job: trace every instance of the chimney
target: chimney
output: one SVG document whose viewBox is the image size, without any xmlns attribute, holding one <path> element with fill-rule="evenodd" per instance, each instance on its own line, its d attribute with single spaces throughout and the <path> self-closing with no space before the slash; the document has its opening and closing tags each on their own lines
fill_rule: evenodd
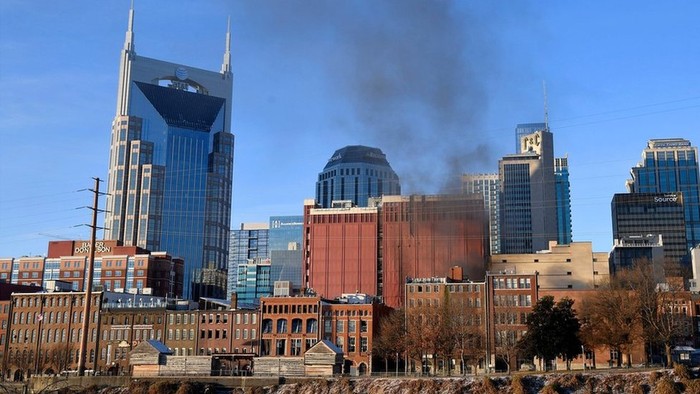
<svg viewBox="0 0 700 394">
<path fill-rule="evenodd" d="M 460 282 L 463 280 L 463 271 L 462 267 L 458 266 L 453 266 L 450 270 L 449 278 L 453 281 Z"/>
<path fill-rule="evenodd" d="M 232 292 L 231 295 L 231 309 L 233 310 L 237 309 L 237 294 L 236 292 Z"/>
</svg>

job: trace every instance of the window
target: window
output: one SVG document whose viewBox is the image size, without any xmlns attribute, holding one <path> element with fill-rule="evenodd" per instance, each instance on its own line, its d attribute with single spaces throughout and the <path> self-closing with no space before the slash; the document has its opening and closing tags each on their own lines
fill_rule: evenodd
<svg viewBox="0 0 700 394">
<path fill-rule="evenodd" d="M 307 319 L 306 326 L 306 333 L 316 333 L 317 331 L 317 320 L 314 318 L 309 318 L 311 319 Z"/>
<path fill-rule="evenodd" d="M 340 321 L 340 320 L 336 322 L 336 333 L 343 333 L 344 331 L 344 321 Z"/>
<path fill-rule="evenodd" d="M 291 339 L 291 355 L 294 356 L 299 356 L 301 353 L 301 348 L 302 340 L 300 339 Z"/>
<path fill-rule="evenodd" d="M 277 322 L 277 333 L 286 333 L 287 331 L 287 320 L 285 319 L 278 319 Z"/>
<path fill-rule="evenodd" d="M 263 322 L 262 327 L 263 333 L 271 333 L 272 331 L 272 320 L 270 319 L 264 319 Z"/>
<path fill-rule="evenodd" d="M 352 320 L 348 322 L 348 332 L 353 333 L 357 332 L 356 331 L 356 321 L 354 320 Z"/>
<path fill-rule="evenodd" d="M 302 331 L 302 320 L 298 318 L 296 318 L 292 320 L 292 333 L 301 333 Z"/>
<path fill-rule="evenodd" d="M 277 341 L 276 339 L 276 355 L 279 356 L 283 356 L 285 351 L 286 345 L 286 340 L 282 339 L 278 339 Z"/>
<path fill-rule="evenodd" d="M 368 338 L 364 337 L 361 337 L 361 350 L 359 350 L 363 353 L 367 353 L 368 351 Z"/>
<path fill-rule="evenodd" d="M 355 352 L 356 350 L 356 338 L 352 337 L 348 338 L 348 352 L 351 353 Z"/>
<path fill-rule="evenodd" d="M 363 320 L 361 320 L 360 323 L 360 332 L 367 332 L 368 328 L 367 321 Z"/>
</svg>

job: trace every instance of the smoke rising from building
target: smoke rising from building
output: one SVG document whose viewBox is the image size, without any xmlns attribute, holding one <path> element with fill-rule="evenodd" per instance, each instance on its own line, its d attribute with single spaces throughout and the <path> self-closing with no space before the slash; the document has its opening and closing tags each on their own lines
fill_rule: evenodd
<svg viewBox="0 0 700 394">
<path fill-rule="evenodd" d="M 375 146 L 383 150 L 394 164 L 406 193 L 429 193 L 444 192 L 458 183 L 460 174 L 496 163 L 484 134 L 482 118 L 488 106 L 487 83 L 497 78 L 499 65 L 498 16 L 483 18 L 491 12 L 469 10 L 472 5 L 444 1 L 390 0 L 374 2 L 286 1 L 264 10 L 251 7 L 248 17 L 261 18 L 264 25 L 279 32 L 279 50 L 301 50 L 308 54 L 309 61 L 321 63 L 325 72 L 323 85 L 330 100 L 341 104 L 342 111 L 329 114 L 333 120 L 325 138 L 332 138 L 336 132 L 352 138 L 348 143 Z"/>
</svg>

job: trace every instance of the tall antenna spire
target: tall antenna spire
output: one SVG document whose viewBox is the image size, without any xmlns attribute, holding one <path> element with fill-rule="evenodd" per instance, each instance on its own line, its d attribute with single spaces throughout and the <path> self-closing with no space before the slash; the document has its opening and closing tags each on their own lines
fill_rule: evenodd
<svg viewBox="0 0 700 394">
<path fill-rule="evenodd" d="M 548 113 L 547 93 L 546 84 L 546 83 L 543 79 L 542 85 L 543 84 L 544 105 L 544 116 L 545 130 L 549 132 Z"/>
<path fill-rule="evenodd" d="M 231 55 L 230 51 L 231 43 L 231 35 L 230 28 L 231 26 L 230 15 L 227 20 L 226 46 L 224 55 L 223 60 L 221 71 L 222 74 L 227 75 L 231 73 Z"/>
<path fill-rule="evenodd" d="M 134 23 L 134 0 L 131 0 L 131 6 L 129 12 L 129 17 L 128 26 L 125 39 L 124 47 L 123 49 L 128 52 L 132 55 L 135 54 L 134 37 L 133 27 Z"/>
</svg>

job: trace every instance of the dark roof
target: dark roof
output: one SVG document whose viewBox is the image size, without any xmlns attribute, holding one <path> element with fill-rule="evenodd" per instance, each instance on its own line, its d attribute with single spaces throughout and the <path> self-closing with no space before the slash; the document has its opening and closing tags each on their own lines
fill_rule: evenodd
<svg viewBox="0 0 700 394">
<path fill-rule="evenodd" d="M 380 150 L 381 149 L 358 145 L 352 145 L 336 150 L 324 168 L 324 170 L 339 164 L 352 163 L 362 163 L 386 166 L 390 168 L 389 164 L 384 153 Z"/>
<path fill-rule="evenodd" d="M 217 97 L 159 86 L 140 82 L 135 82 L 136 85 L 163 118 L 168 125 L 189 129 L 210 132 L 213 123 L 224 105 L 225 99 Z"/>
<path fill-rule="evenodd" d="M 172 351 L 165 345 L 161 342 L 157 340 L 147 340 L 146 342 L 160 353 L 163 354 L 172 354 Z"/>
</svg>

